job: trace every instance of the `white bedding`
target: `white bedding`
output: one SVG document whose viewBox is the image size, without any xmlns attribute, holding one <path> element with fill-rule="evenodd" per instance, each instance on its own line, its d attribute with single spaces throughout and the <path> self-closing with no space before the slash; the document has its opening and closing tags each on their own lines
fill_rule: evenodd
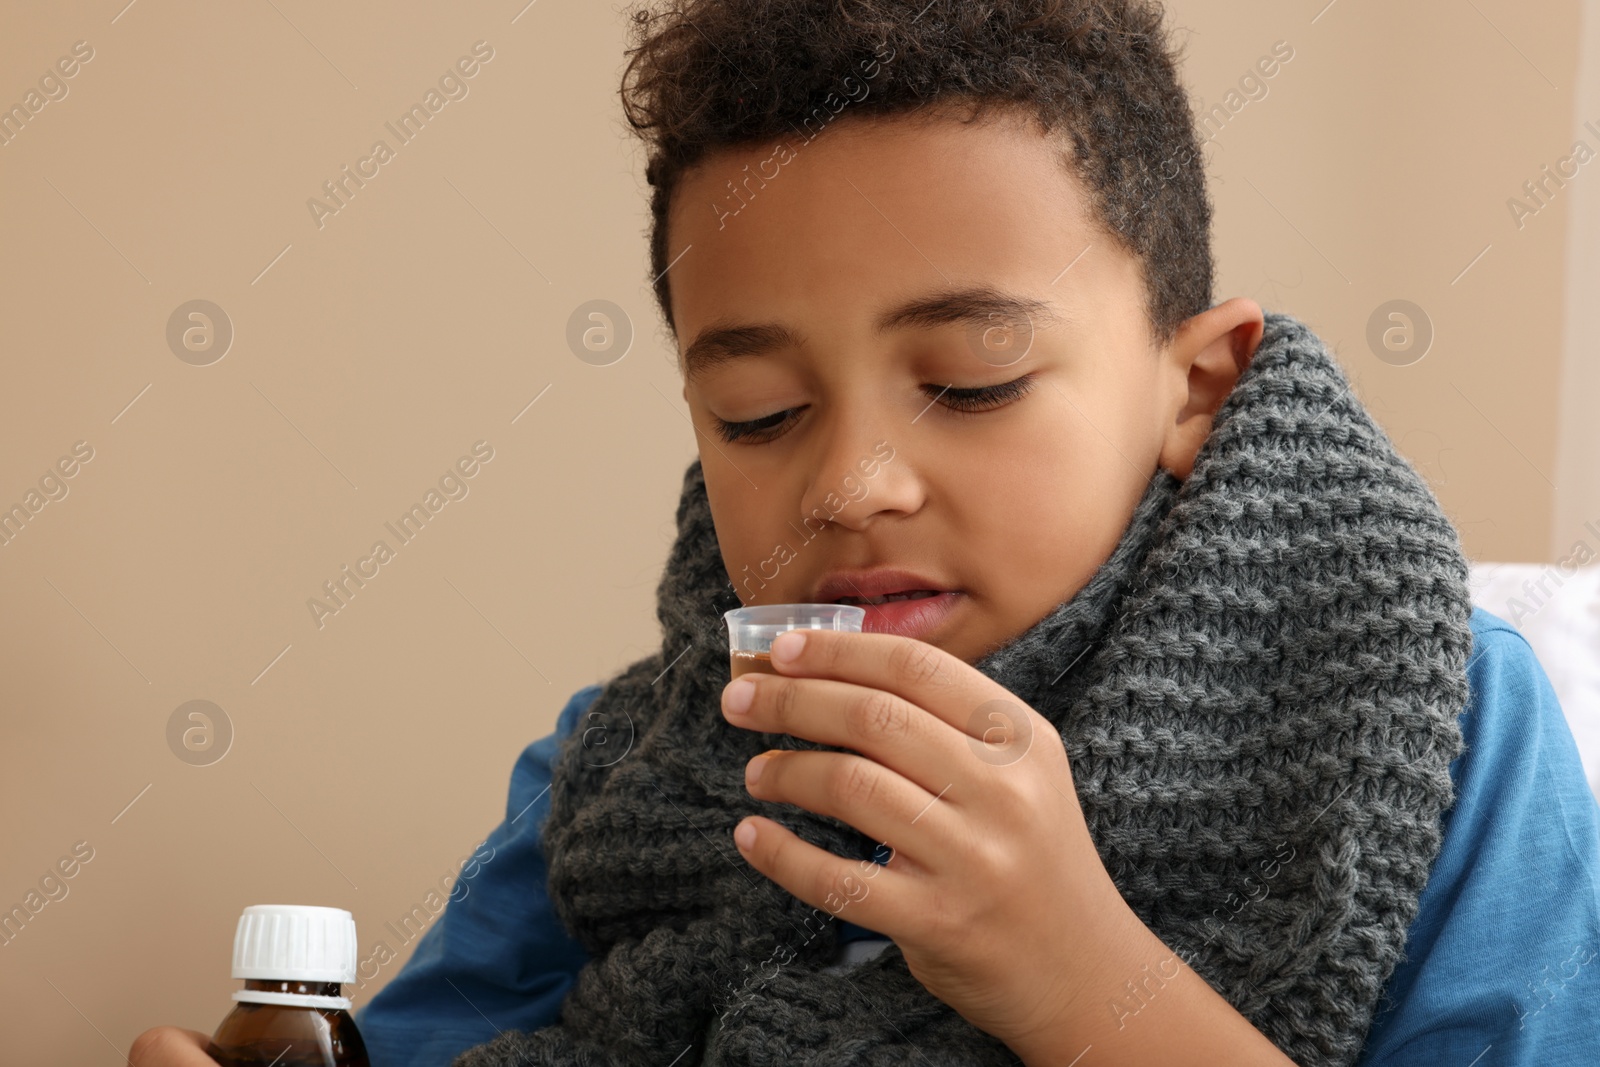
<svg viewBox="0 0 1600 1067">
<path fill-rule="evenodd" d="M 1533 649 L 1552 684 L 1579 750 L 1591 789 L 1600 799 L 1600 564 L 1565 569 L 1553 564 L 1536 564 L 1483 562 L 1471 564 L 1471 587 L 1474 603 L 1517 627 Z"/>
</svg>

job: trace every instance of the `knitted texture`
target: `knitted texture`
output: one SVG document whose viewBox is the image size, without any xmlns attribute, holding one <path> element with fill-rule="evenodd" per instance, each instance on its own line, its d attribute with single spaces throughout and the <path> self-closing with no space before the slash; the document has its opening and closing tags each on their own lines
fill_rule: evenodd
<svg viewBox="0 0 1600 1067">
<path fill-rule="evenodd" d="M 1114 551 L 1080 591 L 975 665 L 1061 730 L 1079 800 L 1102 862 L 1131 909 L 1171 948 L 1300 1067 L 1346 1067 L 1356 1061 L 1441 842 L 1440 817 L 1454 798 L 1448 767 L 1459 751 L 1470 639 L 1467 569 L 1455 531 L 1425 483 L 1371 419 L 1316 334 L 1290 315 L 1268 314 L 1262 343 L 1222 407 L 1187 479 L 1156 471 Z M 610 679 L 558 756 L 544 836 L 551 898 L 564 925 L 590 954 L 552 1027 L 508 1034 L 459 1056 L 456 1067 L 499 1065 L 995 1065 L 1021 1062 L 1003 1043 L 973 1026 L 915 981 L 896 945 L 842 973 L 821 973 L 834 956 L 837 923 L 758 873 L 732 847 L 731 830 L 747 814 L 764 814 L 838 856 L 869 857 L 876 843 L 834 818 L 750 797 L 742 783 L 746 761 L 769 748 L 838 750 L 803 739 L 731 727 L 718 710 L 730 668 L 722 612 L 739 605 L 721 559 L 698 460 L 684 476 L 676 540 L 657 592 L 663 647 Z M 1105 992 L 1108 1015 L 1136 1012 L 1141 1003 L 1135 984 Z"/>
</svg>

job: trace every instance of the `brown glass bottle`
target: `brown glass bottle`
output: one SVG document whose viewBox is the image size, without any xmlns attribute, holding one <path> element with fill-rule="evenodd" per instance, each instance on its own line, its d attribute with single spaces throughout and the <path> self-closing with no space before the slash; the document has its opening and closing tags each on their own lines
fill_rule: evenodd
<svg viewBox="0 0 1600 1067">
<path fill-rule="evenodd" d="M 369 1067 L 365 1045 L 349 1012 L 343 1008 L 302 1004 L 271 1004 L 241 1000 L 217 1028 L 206 1051 L 223 1067 Z M 288 980 L 249 979 L 245 984 L 245 992 L 336 998 L 341 997 L 341 983 Z"/>
</svg>

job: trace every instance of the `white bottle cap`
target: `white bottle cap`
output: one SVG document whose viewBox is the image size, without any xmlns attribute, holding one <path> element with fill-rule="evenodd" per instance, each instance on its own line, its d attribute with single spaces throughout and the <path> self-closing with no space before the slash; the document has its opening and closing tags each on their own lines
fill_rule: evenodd
<svg viewBox="0 0 1600 1067">
<path fill-rule="evenodd" d="M 267 979 L 346 983 L 355 981 L 358 952 L 354 919 L 350 911 L 330 907 L 283 905 L 256 905 L 245 908 L 237 924 L 233 950 L 232 976 L 237 979 Z"/>
</svg>

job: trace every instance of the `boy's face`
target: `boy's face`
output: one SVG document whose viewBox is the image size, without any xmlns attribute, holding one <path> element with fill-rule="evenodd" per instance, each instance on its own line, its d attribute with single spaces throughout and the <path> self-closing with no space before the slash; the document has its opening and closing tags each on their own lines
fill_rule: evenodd
<svg viewBox="0 0 1600 1067">
<path fill-rule="evenodd" d="M 1171 346 L 1152 345 L 1139 265 L 1093 225 L 1082 187 L 1059 162 L 1057 142 L 1008 112 L 980 123 L 840 117 L 817 140 L 721 152 L 688 174 L 673 197 L 669 235 L 670 274 L 673 312 L 711 508 L 727 573 L 745 604 L 836 600 L 860 587 L 823 588 L 830 575 L 882 568 L 910 571 L 941 596 L 868 611 L 867 628 L 909 634 L 970 662 L 1029 628 L 1083 586 L 1114 548 L 1158 465 L 1186 477 L 1215 411 L 1260 338 L 1261 310 L 1240 299 L 1190 318 Z M 721 423 L 755 423 L 729 441 Z M 1015 382 L 1012 392 L 973 392 Z"/>
</svg>

